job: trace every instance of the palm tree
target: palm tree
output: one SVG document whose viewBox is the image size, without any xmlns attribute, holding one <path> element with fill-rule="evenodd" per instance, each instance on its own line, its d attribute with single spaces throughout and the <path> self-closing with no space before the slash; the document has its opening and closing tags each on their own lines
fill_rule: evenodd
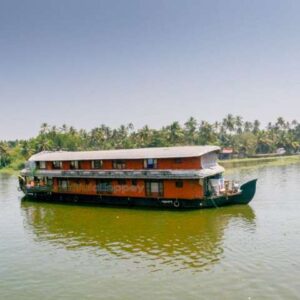
<svg viewBox="0 0 300 300">
<path fill-rule="evenodd" d="M 291 123 L 291 124 L 293 128 L 297 127 L 298 123 L 298 121 L 297 120 L 293 120 Z"/>
<path fill-rule="evenodd" d="M 68 132 L 68 126 L 65 124 L 64 123 L 60 129 L 61 129 L 61 132 L 66 133 Z"/>
<path fill-rule="evenodd" d="M 21 155 L 27 160 L 29 157 L 35 153 L 35 149 L 34 148 L 30 142 L 25 140 L 26 141 L 22 141 L 20 144 Z"/>
<path fill-rule="evenodd" d="M 50 126 L 46 123 L 42 123 L 40 130 L 40 134 L 45 134 L 49 132 L 50 128 Z"/>
<path fill-rule="evenodd" d="M 253 124 L 253 133 L 256 134 L 259 132 L 260 128 L 260 122 L 257 120 L 255 120 Z"/>
<path fill-rule="evenodd" d="M 220 122 L 216 121 L 213 123 L 214 132 L 215 131 L 217 133 L 218 133 L 222 130 L 221 129 L 222 124 Z"/>
<path fill-rule="evenodd" d="M 171 124 L 172 125 L 167 126 L 168 130 L 169 130 L 169 134 L 170 140 L 171 145 L 177 145 L 181 143 L 182 143 L 182 139 L 184 136 L 183 130 L 180 125 L 178 121 L 176 121 Z"/>
<path fill-rule="evenodd" d="M 52 141 L 46 138 L 42 137 L 39 139 L 37 139 L 37 148 L 38 152 L 44 151 L 48 151 L 53 150 L 53 148 Z"/>
<path fill-rule="evenodd" d="M 151 140 L 152 135 L 153 133 L 151 129 L 146 125 L 144 127 L 137 132 L 137 143 L 140 147 L 144 147 L 148 146 Z"/>
<path fill-rule="evenodd" d="M 239 134 L 241 134 L 243 130 L 242 131 L 243 123 L 243 118 L 240 116 L 236 116 L 235 120 L 236 132 Z"/>
<path fill-rule="evenodd" d="M 3 142 L 1 142 L 0 145 L 0 168 L 5 167 L 9 164 L 11 159 L 9 153 L 9 148 L 7 144 Z"/>
<path fill-rule="evenodd" d="M 270 153 L 274 151 L 273 139 L 269 136 L 269 132 L 265 131 L 262 130 L 262 131 L 257 132 L 256 137 L 257 135 L 257 139 L 256 152 L 260 154 Z"/>
<path fill-rule="evenodd" d="M 72 126 L 69 128 L 69 132 L 71 135 L 75 135 L 77 133 L 76 129 Z"/>
<path fill-rule="evenodd" d="M 134 131 L 134 127 L 133 123 L 130 122 L 127 126 L 127 130 L 130 132 L 133 132 Z"/>
<path fill-rule="evenodd" d="M 91 148 L 95 150 L 100 149 L 105 149 L 104 144 L 106 140 L 106 137 L 105 132 L 102 127 L 97 127 L 93 129 L 92 129 L 89 135 L 89 143 Z M 86 132 L 81 132 L 81 136 L 83 139 L 86 135 Z"/>
<path fill-rule="evenodd" d="M 212 144 L 216 144 L 217 142 L 217 134 L 215 133 L 213 125 L 212 125 L 205 121 L 202 121 L 200 124 L 199 129 L 198 140 L 198 144 L 203 145 Z"/>
<path fill-rule="evenodd" d="M 276 124 L 275 125 L 277 129 L 282 129 L 283 131 L 286 127 L 286 124 L 284 119 L 282 117 L 278 117 L 277 120 Z"/>
<path fill-rule="evenodd" d="M 244 123 L 244 131 L 246 132 L 250 132 L 253 128 L 253 124 L 251 122 L 247 121 Z"/>
<path fill-rule="evenodd" d="M 233 132 L 235 128 L 235 119 L 233 115 L 231 114 L 229 114 L 224 118 L 222 123 L 223 123 L 224 128 L 230 132 Z"/>
<path fill-rule="evenodd" d="M 185 126 L 184 130 L 185 134 L 185 140 L 187 144 L 191 145 L 195 144 L 196 138 L 197 125 L 197 121 L 195 118 L 191 117 L 185 122 L 184 126 Z"/>
</svg>

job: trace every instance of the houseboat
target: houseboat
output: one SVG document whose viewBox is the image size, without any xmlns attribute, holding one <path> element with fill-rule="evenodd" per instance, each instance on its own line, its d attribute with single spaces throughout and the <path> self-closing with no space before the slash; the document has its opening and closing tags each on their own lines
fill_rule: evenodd
<svg viewBox="0 0 300 300">
<path fill-rule="evenodd" d="M 184 146 L 179 147 L 149 148 L 76 152 L 60 151 L 50 152 L 46 151 L 33 155 L 26 164 L 19 177 L 19 186 L 26 196 L 40 200 L 57 201 L 90 202 L 102 204 L 136 206 L 134 205 L 161 207 L 188 208 L 203 208 L 216 207 L 235 204 L 248 204 L 253 198 L 256 188 L 256 178 L 240 186 L 236 182 L 224 180 L 223 176 L 224 168 L 217 163 L 220 148 L 216 146 Z"/>
</svg>

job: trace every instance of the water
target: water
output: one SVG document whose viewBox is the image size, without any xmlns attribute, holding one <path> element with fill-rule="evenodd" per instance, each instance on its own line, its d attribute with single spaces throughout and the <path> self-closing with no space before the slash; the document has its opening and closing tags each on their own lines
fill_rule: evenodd
<svg viewBox="0 0 300 300">
<path fill-rule="evenodd" d="M 21 193 L 17 192 L 17 181 L 15 177 L 0 175 L 0 299 L 183 299 L 300 299 L 300 213 L 300 165 L 269 167 L 231 172 L 228 176 L 241 181 L 258 177 L 258 187 L 256 196 L 249 206 L 239 206 L 207 210 L 185 211 L 180 212 L 137 209 L 111 208 L 55 204 L 21 201 Z"/>
</svg>

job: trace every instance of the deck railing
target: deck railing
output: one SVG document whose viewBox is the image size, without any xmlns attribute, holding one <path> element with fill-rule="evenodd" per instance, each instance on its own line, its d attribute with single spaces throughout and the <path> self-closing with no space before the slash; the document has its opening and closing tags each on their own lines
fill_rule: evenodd
<svg viewBox="0 0 300 300">
<path fill-rule="evenodd" d="M 49 185 L 42 186 L 37 185 L 33 186 L 27 186 L 25 187 L 28 194 L 29 193 L 38 193 L 45 192 L 43 193 L 52 192 L 52 186 L 47 186 Z"/>
<path fill-rule="evenodd" d="M 239 185 L 236 181 L 230 180 L 232 181 L 226 180 L 224 183 L 224 191 L 222 191 L 226 194 L 231 194 L 239 192 Z"/>
<path fill-rule="evenodd" d="M 60 178 L 101 178 L 112 179 L 125 178 L 132 179 L 136 178 L 147 179 L 198 179 L 202 177 L 206 177 L 211 174 L 206 174 L 206 170 L 99 170 L 38 170 L 36 174 L 38 176 L 43 176 L 51 178 L 57 177 Z M 26 169 L 22 172 L 24 176 L 28 175 Z M 212 171 L 213 175 L 216 171 Z"/>
<path fill-rule="evenodd" d="M 212 196 L 229 195 L 235 194 L 240 192 L 239 184 L 235 181 L 231 180 L 232 181 L 226 180 L 225 180 L 222 185 L 218 180 L 215 185 L 210 184 L 210 193 L 208 193 Z"/>
</svg>

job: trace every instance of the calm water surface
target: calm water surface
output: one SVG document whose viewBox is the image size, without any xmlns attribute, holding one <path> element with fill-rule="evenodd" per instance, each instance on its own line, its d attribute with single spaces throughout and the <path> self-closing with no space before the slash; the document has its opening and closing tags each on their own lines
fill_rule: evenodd
<svg viewBox="0 0 300 300">
<path fill-rule="evenodd" d="M 21 201 L 21 193 L 17 192 L 17 181 L 15 177 L 0 175 L 0 299 L 167 299 L 300 299 L 300 164 L 281 167 L 268 167 L 230 172 L 228 176 L 241 181 L 259 177 L 257 195 L 249 206 L 240 206 L 199 211 L 166 211 L 67 205 Z"/>
</svg>

